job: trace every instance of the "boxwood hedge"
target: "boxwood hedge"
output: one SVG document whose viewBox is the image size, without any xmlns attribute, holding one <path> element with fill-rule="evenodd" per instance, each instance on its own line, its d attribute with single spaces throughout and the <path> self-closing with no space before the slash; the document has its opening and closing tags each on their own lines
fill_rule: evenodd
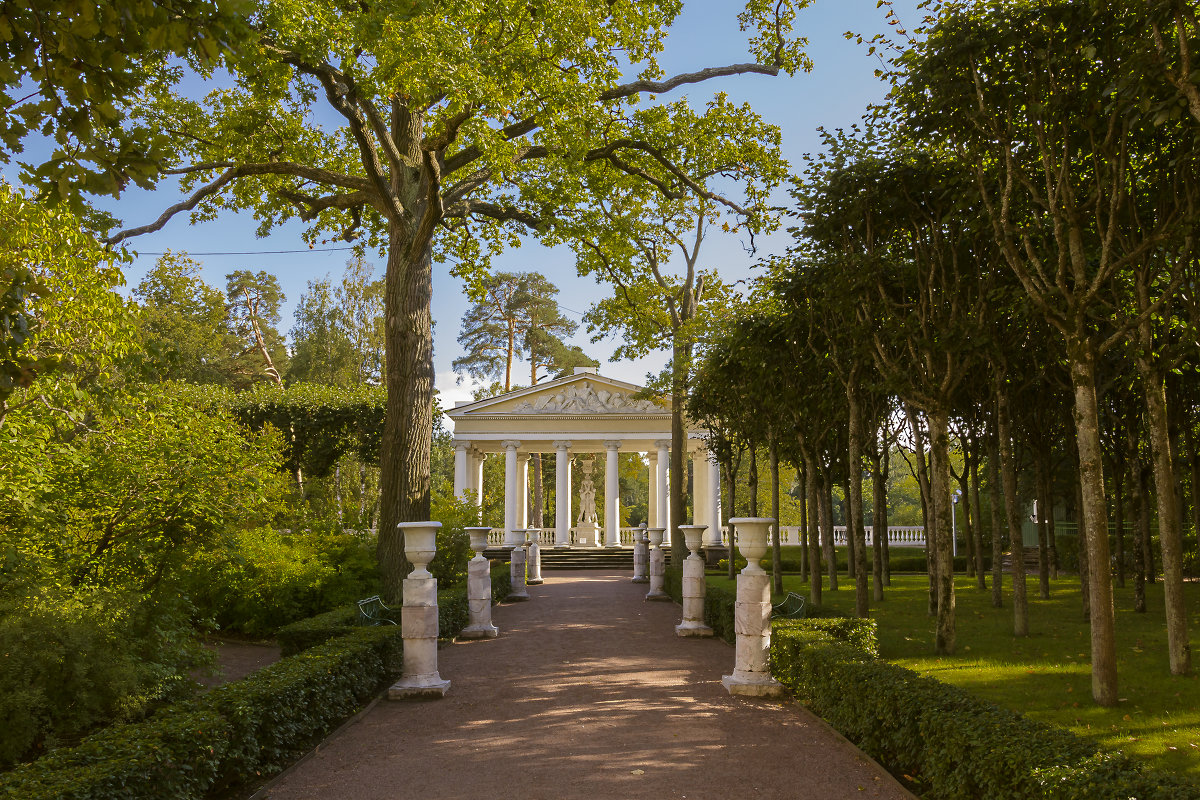
<svg viewBox="0 0 1200 800">
<path fill-rule="evenodd" d="M 0 800 L 194 800 L 280 771 L 368 701 L 401 670 L 402 641 L 400 626 L 354 626 L 357 610 L 353 605 L 289 626 L 290 633 L 280 639 L 292 654 L 242 680 L 219 687 L 205 695 L 163 709 L 144 722 L 114 725 L 87 738 L 77 746 L 53 751 L 40 759 L 0 775 Z M 467 624 L 466 590 L 464 586 L 439 594 L 439 619 L 443 635 L 454 636 Z M 493 568 L 494 596 L 505 598 L 510 590 L 506 565 Z"/>
</svg>

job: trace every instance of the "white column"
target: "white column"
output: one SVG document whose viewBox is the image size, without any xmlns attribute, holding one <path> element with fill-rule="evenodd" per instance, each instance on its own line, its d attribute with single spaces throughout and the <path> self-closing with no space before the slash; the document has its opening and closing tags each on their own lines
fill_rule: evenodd
<svg viewBox="0 0 1200 800">
<path fill-rule="evenodd" d="M 616 440 L 611 440 L 603 442 L 606 449 L 605 498 L 605 514 L 604 518 L 605 546 L 615 547 L 620 545 L 619 483 L 618 478 L 619 468 L 618 453 L 621 442 Z"/>
<path fill-rule="evenodd" d="M 708 509 L 709 527 L 705 530 L 704 538 L 706 546 L 722 546 L 721 531 L 722 521 L 720 468 L 713 454 L 706 449 L 703 453 L 703 458 L 708 470 L 708 496 L 709 500 Z"/>
<path fill-rule="evenodd" d="M 506 440 L 501 443 L 505 450 L 505 500 L 504 523 L 504 546 L 512 548 L 521 544 L 514 537 L 514 531 L 524 528 L 519 522 L 518 511 L 520 503 L 517 498 L 519 482 L 517 449 L 520 445 L 520 441 Z"/>
<path fill-rule="evenodd" d="M 657 486 L 657 495 L 658 517 L 657 527 L 662 527 L 665 532 L 664 540 L 669 542 L 671 526 L 670 511 L 670 494 L 668 478 L 670 440 L 661 440 L 654 442 L 657 449 L 657 473 L 655 477 L 655 482 Z"/>
<path fill-rule="evenodd" d="M 711 526 L 713 522 L 707 517 L 711 512 L 709 500 L 708 463 L 704 460 L 705 451 L 701 449 L 692 454 L 693 471 L 693 515 L 692 524 L 699 526 Z"/>
<path fill-rule="evenodd" d="M 456 498 L 464 498 L 469 489 L 468 463 L 468 453 L 471 445 L 467 441 L 457 440 L 455 444 L 454 471 L 454 484 L 453 493 Z"/>
<path fill-rule="evenodd" d="M 570 539 L 571 515 L 571 478 L 569 449 L 571 445 L 571 441 L 555 441 L 556 458 L 555 541 L 557 547 L 569 547 Z"/>
<path fill-rule="evenodd" d="M 476 506 L 482 511 L 484 496 L 484 465 L 486 454 L 480 452 L 476 454 L 473 467 L 474 473 L 473 479 L 474 501 Z"/>
<path fill-rule="evenodd" d="M 523 453 L 518 455 L 519 469 L 519 485 L 520 499 L 518 516 L 519 528 L 528 529 L 529 511 L 529 471 L 530 453 Z"/>
<path fill-rule="evenodd" d="M 651 451 L 647 453 L 649 466 L 648 487 L 647 518 L 647 527 L 660 527 L 659 518 L 657 470 L 658 458 L 657 451 Z"/>
</svg>

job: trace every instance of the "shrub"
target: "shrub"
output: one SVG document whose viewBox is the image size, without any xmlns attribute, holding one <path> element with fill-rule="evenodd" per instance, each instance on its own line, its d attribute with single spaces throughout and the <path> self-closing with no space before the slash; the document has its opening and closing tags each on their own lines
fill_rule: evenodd
<svg viewBox="0 0 1200 800">
<path fill-rule="evenodd" d="M 210 659 L 194 639 L 186 604 L 176 599 L 98 591 L 83 593 L 47 587 L 0 606 L 0 715 L 0 767 L 39 755 L 44 749 L 74 739 L 103 722 L 136 720 L 152 703 L 181 697 L 191 685 L 184 677 L 189 669 Z"/>
<path fill-rule="evenodd" d="M 1177 800 L 1196 796 L 1196 789 L 1167 776 L 1151 775 L 1121 755 L 1098 753 L 1096 747 L 1065 730 L 1038 723 L 974 697 L 961 690 L 873 657 L 869 651 L 846 642 L 862 636 L 843 623 L 840 633 L 832 623 L 806 624 L 800 622 L 780 624 L 773 634 L 771 652 L 772 674 L 836 729 L 929 800 L 984 797 L 1113 800 Z M 833 634 L 846 635 L 847 641 L 838 641 Z"/>
<path fill-rule="evenodd" d="M 0 776 L 0 797 L 15 800 L 124 800 L 150 798 L 189 800 L 280 770 L 375 694 L 399 670 L 402 643 L 397 626 L 358 628 L 349 634 L 263 668 L 246 679 L 217 688 L 207 695 L 164 709 L 143 723 L 113 726 L 84 740 L 79 746 L 59 750 Z"/>
<path fill-rule="evenodd" d="M 358 628 L 358 610 L 356 605 L 352 604 L 286 626 L 277 632 L 276 637 L 284 656 L 293 655 L 334 638 L 349 634 Z M 438 592 L 440 636 L 450 638 L 458 634 L 468 623 L 469 611 L 465 584 Z M 493 602 L 499 602 L 508 596 L 510 589 L 509 569 L 505 563 L 493 564 L 491 569 L 493 593 Z M 400 608 L 393 607 L 390 613 L 398 623 L 400 619 Z"/>
<path fill-rule="evenodd" d="M 211 618 L 221 629 L 255 635 L 267 635 L 284 625 L 371 594 L 379 578 L 374 554 L 368 543 L 335 529 L 316 529 L 292 532 L 264 526 L 237 532 L 191 559 L 183 585 L 202 617 Z"/>
</svg>

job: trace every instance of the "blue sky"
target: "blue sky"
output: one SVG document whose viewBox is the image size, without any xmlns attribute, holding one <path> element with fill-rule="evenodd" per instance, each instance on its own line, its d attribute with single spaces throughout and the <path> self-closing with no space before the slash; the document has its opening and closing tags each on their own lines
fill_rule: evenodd
<svg viewBox="0 0 1200 800">
<path fill-rule="evenodd" d="M 885 29 L 884 12 L 873 0 L 818 0 L 797 18 L 797 30 L 808 38 L 814 71 L 792 77 L 741 76 L 689 87 L 685 94 L 699 106 L 718 91 L 726 91 L 735 103 L 749 102 L 764 118 L 782 128 L 784 154 L 794 171 L 800 169 L 802 154 L 819 149 L 817 127 L 847 127 L 860 119 L 868 104 L 882 98 L 886 88 L 873 74 L 880 62 L 842 35 L 850 29 L 868 36 Z M 140 253 L 126 273 L 129 286 L 135 286 L 162 250 L 187 251 L 204 264 L 204 280 L 223 288 L 225 274 L 236 269 L 264 269 L 277 275 L 287 297 L 281 328 L 291 329 L 293 311 L 309 280 L 341 273 L 349 252 L 308 253 L 297 224 L 277 229 L 267 238 L 257 238 L 252 219 L 231 214 L 192 227 L 184 216 L 176 217 L 161 232 L 137 238 L 132 247 Z M 662 64 L 668 74 L 747 60 L 744 35 L 737 29 L 735 0 L 688 0 L 669 38 Z M 608 289 L 577 276 L 569 249 L 548 249 L 529 239 L 524 246 L 499 256 L 495 268 L 511 271 L 539 270 L 560 287 L 560 304 L 568 316 L 578 319 L 598 294 Z M 469 397 L 469 386 L 457 385 L 449 364 L 459 353 L 456 338 L 466 303 L 460 283 L 447 274 L 445 265 L 434 266 L 435 369 L 444 407 Z M 582 326 L 574 341 L 603 362 L 601 372 L 636 384 L 665 365 L 666 351 L 636 362 L 607 363 L 618 342 L 614 337 L 592 344 Z M 165 186 L 155 192 L 129 192 L 119 200 L 101 203 L 129 225 L 142 225 L 156 218 L 164 208 L 180 199 L 178 193 Z M 726 281 L 734 281 L 752 275 L 752 263 L 736 236 L 712 237 L 706 243 L 700 260 L 705 267 L 716 267 Z M 759 257 L 782 251 L 788 245 L 786 233 L 759 240 Z M 896 8 L 906 26 L 917 24 L 916 0 L 897 0 Z M 201 253 L 241 253 L 292 249 L 307 251 L 293 254 L 205 255 Z M 375 259 L 377 275 L 382 273 L 382 259 Z"/>
</svg>

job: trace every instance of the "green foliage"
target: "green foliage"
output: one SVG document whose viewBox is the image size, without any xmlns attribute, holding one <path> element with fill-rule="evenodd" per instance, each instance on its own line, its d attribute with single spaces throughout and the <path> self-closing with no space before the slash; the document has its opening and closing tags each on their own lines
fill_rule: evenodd
<svg viewBox="0 0 1200 800">
<path fill-rule="evenodd" d="M 1146 800 L 1193 797 L 1196 789 L 1165 775 L 1151 775 L 1116 753 L 1098 757 L 1095 746 L 1064 730 L 1046 726 L 976 698 L 956 688 L 877 659 L 859 647 L 838 641 L 831 632 L 788 622 L 777 626 L 772 636 L 771 673 L 831 725 L 926 798 L 1003 797 L 1007 798 L 1080 797 L 1122 799 L 1133 796 Z M 1121 793 L 1136 786 L 1142 794 Z M 1096 780 L 1107 769 L 1106 783 Z"/>
<path fill-rule="evenodd" d="M 438 581 L 439 589 L 448 589 L 465 584 L 467 563 L 471 556 L 469 537 L 464 528 L 478 524 L 478 509 L 472 503 L 446 495 L 436 494 L 434 498 L 432 518 L 442 524 L 437 535 L 437 553 L 427 569 Z"/>
<path fill-rule="evenodd" d="M 57 198 L 78 200 L 78 192 L 118 194 L 131 180 L 146 188 L 158 173 L 158 162 L 168 149 L 166 137 L 148 127 L 131 123 L 126 114 L 138 103 L 137 90 L 168 56 L 186 57 L 199 64 L 210 64 L 248 32 L 245 16 L 253 5 L 247 0 L 184 0 L 168 4 L 130 0 L 63 0 L 52 5 L 6 1 L 0 7 L 0 81 L 3 85 L 3 113 L 0 117 L 0 161 L 7 162 L 12 153 L 20 153 L 29 134 L 51 138 L 57 148 L 42 166 L 27 165 L 27 170 L 46 193 Z"/>
<path fill-rule="evenodd" d="M 226 324 L 228 312 L 225 295 L 218 289 L 207 284 L 199 276 L 200 264 L 183 253 L 166 251 L 134 290 L 133 295 L 139 302 L 138 327 L 144 352 L 137 355 L 139 371 L 146 380 L 176 379 L 201 384 L 233 384 L 233 345 Z"/>
<path fill-rule="evenodd" d="M 182 586 L 197 608 L 199 618 L 213 620 L 221 630 L 268 636 L 282 625 L 375 593 L 378 577 L 372 542 L 335 530 L 280 531 L 272 527 L 257 527 L 234 532 L 192 558 L 183 571 Z"/>
<path fill-rule="evenodd" d="M 142 724 L 113 726 L 83 741 L 79 746 L 63 749 L 0 776 L 0 797 L 15 800 L 50 800 L 55 797 L 85 800 L 126 800 L 131 796 L 177 800 L 210 796 L 212 792 L 242 785 L 279 771 L 367 701 L 400 668 L 401 638 L 397 627 L 358 628 L 347 635 L 265 667 L 244 680 L 224 685 L 201 697 L 164 709 Z"/>
<path fill-rule="evenodd" d="M 329 278 L 309 282 L 307 290 L 298 303 L 291 335 L 294 351 L 288 370 L 288 383 L 305 382 L 347 387 L 383 383 L 383 279 L 372 280 L 372 267 L 360 256 L 348 262 L 340 284 L 333 286 Z"/>
<path fill-rule="evenodd" d="M 79 593 L 52 587 L 34 587 L 27 593 L 11 593 L 0 604 L 0 716 L 7 722 L 0 730 L 0 767 L 41 754 L 46 749 L 76 738 L 96 726 L 114 720 L 137 718 L 152 703 L 181 696 L 192 686 L 185 676 L 189 669 L 208 661 L 208 654 L 193 638 L 188 605 L 180 601 L 107 591 Z"/>
<path fill-rule="evenodd" d="M 113 362 L 127 354 L 131 341 L 128 315 L 122 299 L 112 289 L 124 280 L 117 264 L 123 257 L 103 250 L 93 237 L 83 230 L 78 219 L 64 210 L 49 210 L 33 202 L 7 184 L 0 182 L 0 424 L 9 400 L 19 401 L 24 395 L 13 396 L 18 389 L 31 386 L 38 376 L 59 371 L 63 379 L 84 377 L 90 382 L 110 378 Z M 43 384 L 38 389 L 57 400 L 56 384 Z"/>
<path fill-rule="evenodd" d="M 359 627 L 359 614 L 357 605 L 351 604 L 284 626 L 275 634 L 284 656 L 300 652 L 332 639 L 351 633 Z M 441 638 L 453 638 L 468 624 L 467 587 L 463 584 L 449 589 L 439 589 L 438 595 L 439 611 L 439 630 Z M 509 566 L 505 563 L 494 563 L 491 569 L 493 603 L 502 602 L 510 593 Z M 391 607 L 390 615 L 396 622 L 400 621 L 401 612 L 399 608 Z"/>
</svg>

